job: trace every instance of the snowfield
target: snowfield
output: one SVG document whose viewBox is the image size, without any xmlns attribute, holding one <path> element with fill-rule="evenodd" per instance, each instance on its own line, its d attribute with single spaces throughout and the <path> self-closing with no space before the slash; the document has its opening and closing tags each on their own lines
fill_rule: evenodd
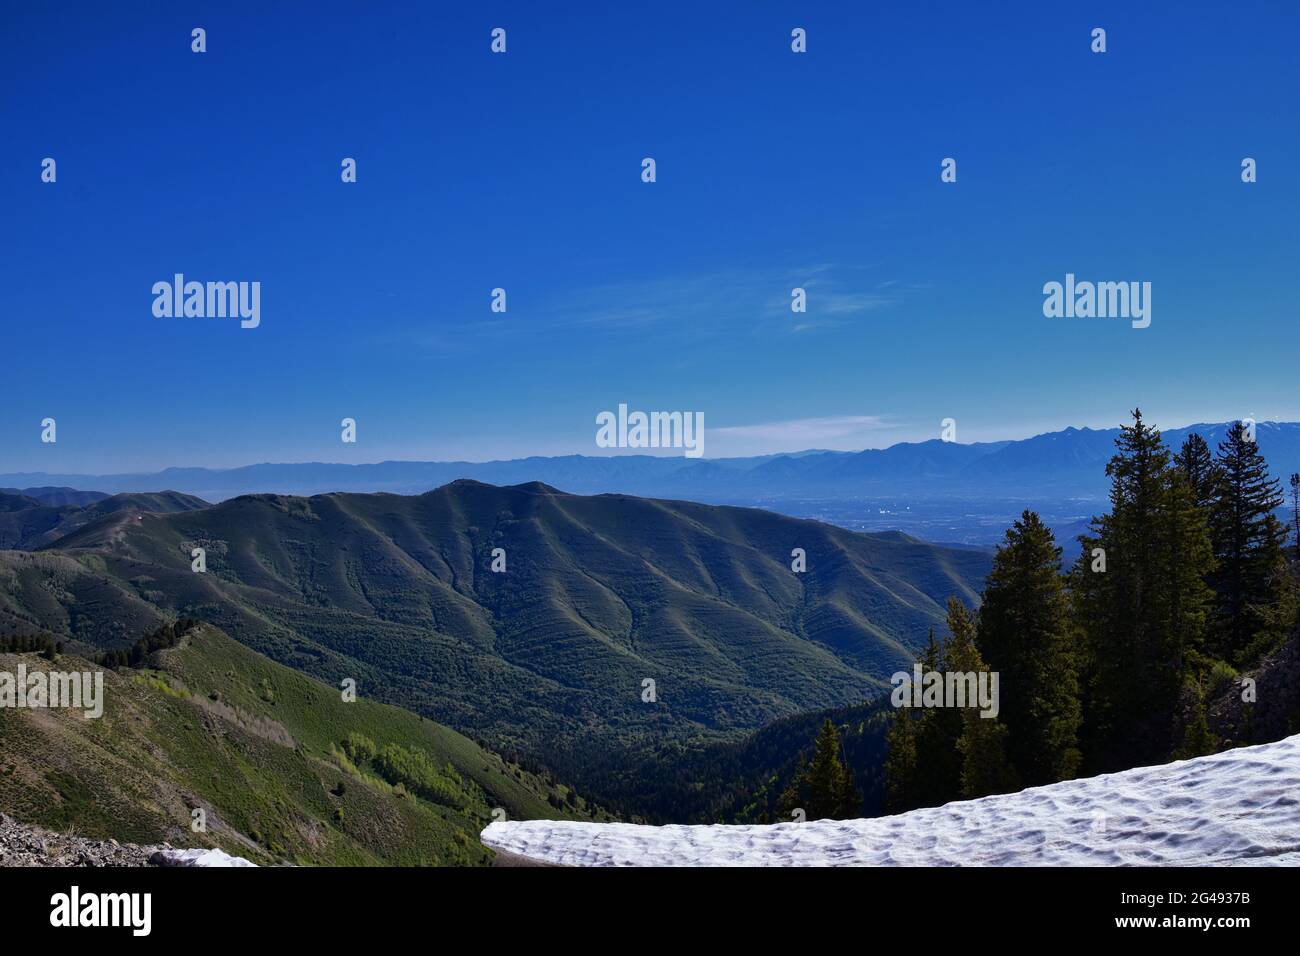
<svg viewBox="0 0 1300 956">
<path fill-rule="evenodd" d="M 217 848 L 209 849 L 165 850 L 160 852 L 162 865 L 190 867 L 257 867 L 255 864 L 241 857 L 232 856 Z"/>
<path fill-rule="evenodd" d="M 761 826 L 651 826 L 550 821 L 500 822 L 489 825 L 481 834 L 484 845 L 547 863 L 583 866 L 881 866 L 1272 865 L 1300 865 L 1300 738 L 1299 734 L 1276 743 L 1232 750 L 1212 756 L 1067 782 L 892 816 L 848 821 L 819 821 Z"/>
</svg>

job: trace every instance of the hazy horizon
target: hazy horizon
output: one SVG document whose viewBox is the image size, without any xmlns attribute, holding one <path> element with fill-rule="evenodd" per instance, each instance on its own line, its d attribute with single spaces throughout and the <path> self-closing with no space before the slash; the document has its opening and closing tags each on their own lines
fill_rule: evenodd
<svg viewBox="0 0 1300 956">
<path fill-rule="evenodd" d="M 553 453 L 537 453 L 478 458 L 458 456 L 441 457 L 381 458 L 370 460 L 307 459 L 295 460 L 281 459 L 245 460 L 223 465 L 173 462 L 157 466 L 114 469 L 36 470 L 4 470 L 5 462 L 0 461 L 0 478 L 15 478 L 23 476 L 83 476 L 87 477 L 148 475 L 174 470 L 228 471 L 261 466 L 305 466 L 309 465 L 361 467 L 388 464 L 458 464 L 485 465 L 526 460 L 532 458 L 624 458 L 647 457 L 682 459 L 681 449 L 646 449 L 620 449 L 604 452 L 600 449 L 560 451 Z M 813 446 L 733 454 L 706 454 L 702 460 L 713 461 L 827 453 L 856 453 L 939 440 L 938 428 L 933 435 L 902 439 L 882 445 L 841 448 Z M 995 444 L 1001 442 L 1013 442 L 1074 429 L 1081 431 L 1105 431 L 1117 429 L 1123 422 L 1111 424 L 1068 425 L 1021 435 L 970 439 L 963 436 L 953 443 L 960 445 Z M 1225 424 L 1236 419 L 1204 419 L 1169 425 L 1154 420 L 1144 411 L 1144 419 L 1162 432 Z M 1265 419 L 1257 421 L 1258 425 L 1300 424 L 1300 420 Z"/>
</svg>

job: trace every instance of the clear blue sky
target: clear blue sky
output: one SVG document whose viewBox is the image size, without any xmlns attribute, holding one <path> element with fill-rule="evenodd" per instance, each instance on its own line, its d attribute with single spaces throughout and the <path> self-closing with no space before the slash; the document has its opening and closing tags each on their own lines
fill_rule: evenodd
<svg viewBox="0 0 1300 956">
<path fill-rule="evenodd" d="M 595 414 L 623 402 L 644 410 L 704 411 L 709 456 L 811 447 L 863 447 L 937 436 L 940 418 L 957 418 L 959 441 L 1020 436 L 1072 424 L 1115 425 L 1139 402 L 1161 426 L 1238 417 L 1300 419 L 1297 213 L 1300 209 L 1300 6 L 1293 2 L 936 4 L 750 3 L 460 4 L 7 4 L 0 16 L 0 283 L 7 387 L 0 419 L 0 470 L 103 471 L 275 461 L 481 458 L 595 452 Z M 1044 318 L 1041 286 L 1070 272 L 1087 279 L 1151 281 L 1154 321 L 1142 331 L 1121 320 Z M 194 280 L 260 280 L 262 327 L 245 331 L 229 319 L 155 319 L 151 286 L 179 271 Z M 359 444 L 340 444 L 339 420 L 358 419 Z M 808 314 L 789 312 L 791 287 L 808 288 Z M 43 417 L 58 419 L 58 445 L 39 443 Z M 958 159 L 958 183 L 939 183 L 940 159 Z M 489 312 L 490 289 L 507 288 L 509 313 Z M 790 53 L 790 29 L 807 28 L 809 53 Z M 342 157 L 358 159 L 359 183 L 340 183 Z M 1259 183 L 1240 183 L 1242 157 L 1258 159 Z M 489 31 L 508 29 L 508 53 L 489 53 Z M 1089 31 L 1107 28 L 1109 52 L 1091 54 Z M 208 53 L 190 53 L 192 27 L 207 29 Z M 40 183 L 40 161 L 57 158 L 58 183 Z M 658 183 L 640 182 L 642 157 L 657 159 Z"/>
</svg>

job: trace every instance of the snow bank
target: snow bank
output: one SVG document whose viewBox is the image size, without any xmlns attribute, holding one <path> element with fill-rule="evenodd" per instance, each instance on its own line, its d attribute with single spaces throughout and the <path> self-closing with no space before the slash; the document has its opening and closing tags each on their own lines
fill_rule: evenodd
<svg viewBox="0 0 1300 956">
<path fill-rule="evenodd" d="M 167 850 L 159 851 L 160 865 L 192 867 L 255 867 L 255 864 L 243 858 L 229 855 L 217 848 L 207 849 Z"/>
<path fill-rule="evenodd" d="M 554 864 L 592 866 L 784 866 L 976 865 L 1064 866 L 1077 865 L 1300 865 L 1300 734 L 1272 744 L 1237 749 L 1212 756 L 1063 783 L 888 817 L 847 821 L 819 821 L 761 826 L 651 826 L 542 821 L 492 823 L 482 833 L 482 842 L 491 848 Z"/>
</svg>

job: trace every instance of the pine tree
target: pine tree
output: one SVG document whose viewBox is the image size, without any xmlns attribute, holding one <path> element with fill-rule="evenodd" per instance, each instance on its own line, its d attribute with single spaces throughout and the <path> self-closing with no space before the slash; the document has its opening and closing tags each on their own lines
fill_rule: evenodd
<svg viewBox="0 0 1300 956">
<path fill-rule="evenodd" d="M 1300 473 L 1293 473 L 1290 478 L 1292 501 L 1293 519 L 1296 539 L 1295 543 L 1296 555 L 1300 559 Z"/>
<path fill-rule="evenodd" d="M 884 767 L 885 779 L 885 807 L 889 813 L 899 813 L 919 806 L 917 790 L 917 759 L 916 722 L 910 705 L 895 709 L 886 739 L 888 751 Z"/>
<path fill-rule="evenodd" d="M 1285 567 L 1282 547 L 1286 531 L 1273 513 L 1283 503 L 1278 481 L 1269 477 L 1267 465 L 1243 423 L 1237 421 L 1219 447 L 1218 467 L 1220 479 L 1210 518 L 1211 539 L 1218 566 L 1211 578 L 1216 597 L 1211 633 L 1211 653 L 1240 667 L 1254 662 L 1284 637 L 1269 626 L 1285 587 Z"/>
<path fill-rule="evenodd" d="M 778 807 L 785 821 L 789 821 L 796 810 L 803 810 L 806 817 L 806 788 L 802 787 L 806 779 L 808 761 L 801 759 L 778 800 Z"/>
<path fill-rule="evenodd" d="M 953 709 L 941 708 L 922 708 L 916 720 L 916 768 L 914 793 L 917 807 L 938 806 L 957 798 L 960 792 L 961 756 L 955 746 L 962 729 L 960 714 Z M 926 648 L 920 660 L 924 674 L 944 673 L 944 653 L 931 628 Z"/>
<path fill-rule="evenodd" d="M 968 700 L 957 711 L 961 731 L 955 742 L 956 752 L 961 756 L 958 795 L 964 798 L 975 798 L 996 793 L 1005 793 L 1019 789 L 1018 779 L 1008 760 L 1006 750 L 1007 728 L 995 715 L 985 716 L 978 701 Z M 976 644 L 976 624 L 973 614 L 956 598 L 950 596 L 947 607 L 947 619 L 950 635 L 944 649 L 945 673 L 969 675 L 987 675 L 990 669 L 982 658 Z"/>
<path fill-rule="evenodd" d="M 960 717 L 951 711 L 913 708 L 908 697 L 896 711 L 887 739 L 889 750 L 886 762 L 886 805 L 890 812 L 902 812 L 916 808 L 940 805 L 956 798 L 960 790 L 961 756 L 954 747 L 960 732 Z M 930 628 L 926 647 L 918 659 L 924 674 L 942 672 L 944 651 Z"/>
<path fill-rule="evenodd" d="M 923 672 L 937 671 L 941 669 L 943 661 L 943 653 L 942 646 L 936 638 L 935 630 L 932 626 L 928 631 L 927 644 L 920 658 Z"/>
<path fill-rule="evenodd" d="M 815 750 L 810 785 L 814 807 L 826 807 L 826 816 L 838 819 L 851 818 L 860 815 L 862 799 L 854 784 L 852 774 L 844 761 L 840 735 L 832 721 L 826 718 L 819 734 Z"/>
<path fill-rule="evenodd" d="M 1188 708 L 1189 716 L 1180 746 L 1173 753 L 1173 759 L 1183 760 L 1215 753 L 1220 749 L 1220 741 L 1211 731 L 1208 722 L 1204 692 L 1200 680 L 1195 678 L 1188 678 L 1184 695 L 1188 698 Z"/>
<path fill-rule="evenodd" d="M 1084 752 L 1091 770 L 1106 771 L 1159 762 L 1173 750 L 1178 699 L 1191 652 L 1201 645 L 1210 596 L 1204 579 L 1214 564 L 1203 514 L 1195 504 L 1193 488 L 1181 469 L 1173 468 L 1158 431 L 1144 423 L 1140 410 L 1133 411 L 1133 425 L 1122 427 L 1116 452 L 1105 469 L 1112 482 L 1110 514 L 1094 519 L 1092 534 L 1081 536 L 1083 550 L 1070 576 L 1071 604 L 1077 626 L 1083 635 Z M 1100 554 L 1106 570 L 1094 570 Z"/>
<path fill-rule="evenodd" d="M 965 716 L 966 728 L 956 745 L 963 759 L 959 795 L 964 799 L 973 799 L 989 795 L 1015 792 L 1023 787 L 1006 757 L 1007 728 L 997 720 L 981 718 L 974 712 Z"/>
<path fill-rule="evenodd" d="M 1194 667 L 1204 669 L 1203 655 L 1208 624 L 1213 604 L 1213 593 L 1207 582 L 1215 566 L 1209 528 L 1210 510 L 1199 503 L 1201 494 L 1185 471 L 1173 469 L 1167 489 L 1161 533 L 1165 550 L 1160 568 L 1165 585 L 1159 592 L 1174 640 L 1172 653 L 1183 669 Z"/>
<path fill-rule="evenodd" d="M 802 799 L 808 819 L 845 819 L 858 815 L 861 809 L 862 799 L 853 783 L 852 776 L 842 759 L 839 732 L 828 717 L 823 723 L 815 743 L 812 759 L 801 770 L 783 796 L 783 808 L 788 812 L 796 808 L 796 800 Z"/>
<path fill-rule="evenodd" d="M 1118 451 L 1105 468 L 1112 485 L 1110 494 L 1111 512 L 1093 519 L 1092 534 L 1081 536 L 1082 552 L 1071 574 L 1071 598 L 1076 620 L 1084 636 L 1086 682 L 1083 688 L 1085 708 L 1085 750 L 1090 764 L 1097 770 L 1121 769 L 1135 764 L 1127 731 L 1136 724 L 1141 708 L 1141 686 L 1138 679 L 1144 665 L 1147 621 L 1143 615 L 1146 568 L 1150 565 L 1149 555 L 1143 555 L 1152 536 L 1141 532 L 1152 523 L 1158 496 L 1160 462 L 1152 434 L 1135 411 L 1133 426 L 1125 426 L 1116 442 Z"/>
<path fill-rule="evenodd" d="M 1003 694 L 999 721 L 1007 728 L 1009 758 L 1027 787 L 1074 778 L 1081 762 L 1078 737 L 1081 718 L 1074 634 L 1059 566 L 1062 553 L 1051 532 L 1036 513 L 1026 510 L 1006 534 L 1005 544 L 998 548 L 982 599 L 978 627 L 977 648 L 990 669 L 999 673 Z"/>
<path fill-rule="evenodd" d="M 1218 479 L 1218 471 L 1207 442 L 1198 433 L 1190 433 L 1186 438 L 1179 452 L 1175 457 L 1175 465 L 1184 475 L 1192 491 L 1196 506 L 1209 509 L 1216 495 Z"/>
</svg>

